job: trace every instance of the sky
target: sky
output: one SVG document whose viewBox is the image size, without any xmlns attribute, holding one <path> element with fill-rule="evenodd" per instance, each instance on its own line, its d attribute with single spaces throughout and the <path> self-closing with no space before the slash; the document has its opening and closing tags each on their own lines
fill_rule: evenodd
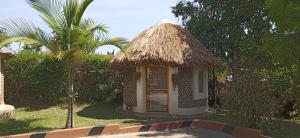
<svg viewBox="0 0 300 138">
<path fill-rule="evenodd" d="M 166 19 L 170 20 L 179 24 L 179 20 L 171 13 L 171 7 L 176 5 L 178 0 L 94 0 L 94 1 L 87 10 L 84 17 L 91 17 L 99 23 L 104 24 L 109 27 L 109 37 L 124 37 L 131 40 L 144 30 L 160 22 L 161 20 Z M 40 18 L 37 12 L 32 9 L 26 2 L 25 0 L 3 0 L 0 5 L 0 20 L 6 19 L 17 18 L 22 18 L 27 19 L 31 21 L 43 29 L 49 30 L 47 26 L 43 22 Z M 106 46 L 97 50 L 97 53 L 101 53 L 104 54 L 108 51 L 119 50 L 112 46 Z M 17 47 L 15 45 L 14 49 Z"/>
</svg>

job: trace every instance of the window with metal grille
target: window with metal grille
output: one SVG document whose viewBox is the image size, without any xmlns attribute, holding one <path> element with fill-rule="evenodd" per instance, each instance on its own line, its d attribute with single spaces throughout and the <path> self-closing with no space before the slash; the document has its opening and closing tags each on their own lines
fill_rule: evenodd
<svg viewBox="0 0 300 138">
<path fill-rule="evenodd" d="M 202 93 L 204 92 L 203 77 L 204 76 L 202 71 L 199 71 L 199 92 Z"/>
</svg>

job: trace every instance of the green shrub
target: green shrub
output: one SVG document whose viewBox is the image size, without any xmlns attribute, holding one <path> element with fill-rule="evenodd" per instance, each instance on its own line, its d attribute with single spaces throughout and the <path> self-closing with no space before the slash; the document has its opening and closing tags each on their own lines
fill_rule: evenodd
<svg viewBox="0 0 300 138">
<path fill-rule="evenodd" d="M 228 109 L 234 114 L 236 115 L 236 123 L 243 126 L 260 129 L 267 131 L 278 128 L 279 126 L 277 118 L 278 114 L 278 102 L 272 90 L 269 89 L 267 83 L 259 73 L 252 71 L 246 70 L 248 71 L 241 71 L 237 78 L 232 82 L 228 83 L 222 96 L 223 100 L 224 107 L 222 108 Z"/>
<path fill-rule="evenodd" d="M 122 102 L 122 95 L 119 90 L 121 87 L 121 81 L 119 73 L 108 68 L 109 64 L 109 63 L 112 58 L 109 56 L 89 55 L 87 58 L 86 62 L 80 67 L 78 69 L 77 73 L 76 80 L 80 80 L 75 83 L 75 90 L 80 93 L 77 94 L 79 94 L 78 98 L 78 102 L 82 103 L 83 102 L 93 103 L 101 101 L 104 102 L 118 102 L 118 103 Z"/>
<path fill-rule="evenodd" d="M 63 75 L 63 70 L 61 70 L 63 66 L 59 61 L 52 60 L 49 56 L 43 56 L 35 52 L 27 51 L 23 51 L 25 52 L 18 53 L 15 58 L 14 58 L 5 62 L 5 81 L 6 101 L 16 106 L 48 106 L 57 102 L 61 96 L 57 95 L 62 91 L 58 92 L 61 87 L 62 77 L 57 77 Z"/>
<path fill-rule="evenodd" d="M 298 114 L 299 116 L 300 96 L 300 89 L 299 84 L 300 82 L 298 74 L 299 70 L 296 66 L 287 67 L 289 66 L 284 66 L 275 69 L 269 70 L 264 71 L 265 76 L 269 76 L 268 78 L 270 87 L 274 92 L 275 96 L 279 99 L 280 103 L 279 112 L 280 116 L 286 118 L 292 118 L 297 117 Z"/>
<path fill-rule="evenodd" d="M 66 86 L 65 67 L 64 63 L 49 56 L 40 54 L 32 51 L 22 51 L 16 55 L 16 57 L 5 62 L 5 82 L 6 102 L 16 106 L 37 107 L 46 107 L 58 104 L 64 103 L 66 97 L 65 86 Z M 113 101 L 121 101 L 120 96 L 122 94 L 116 91 L 121 85 L 118 73 L 109 69 L 108 67 L 111 57 L 100 56 L 94 55 L 90 55 L 84 63 L 77 69 L 75 83 L 75 89 L 78 94 L 78 102 L 83 103 L 99 102 L 106 101 L 110 102 Z"/>
</svg>

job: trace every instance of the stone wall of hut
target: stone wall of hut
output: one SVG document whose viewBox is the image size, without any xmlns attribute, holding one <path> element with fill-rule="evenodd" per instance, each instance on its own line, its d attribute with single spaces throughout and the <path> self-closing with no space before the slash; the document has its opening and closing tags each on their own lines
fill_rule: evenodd
<svg viewBox="0 0 300 138">
<path fill-rule="evenodd" d="M 205 99 L 200 99 L 195 100 L 194 97 L 193 92 L 194 94 L 193 81 L 193 69 L 191 68 L 184 67 L 180 67 L 178 71 L 179 71 L 179 75 L 178 92 L 178 107 L 181 108 L 190 108 L 202 106 L 206 106 L 207 102 L 207 98 Z"/>
<path fill-rule="evenodd" d="M 124 102 L 122 102 L 126 105 L 137 106 L 137 85 L 136 81 L 133 76 L 133 75 L 136 71 L 136 69 L 134 66 L 133 68 L 129 68 L 125 70 L 122 73 L 123 77 L 123 81 L 125 88 L 124 86 L 123 93 L 123 98 Z"/>
</svg>

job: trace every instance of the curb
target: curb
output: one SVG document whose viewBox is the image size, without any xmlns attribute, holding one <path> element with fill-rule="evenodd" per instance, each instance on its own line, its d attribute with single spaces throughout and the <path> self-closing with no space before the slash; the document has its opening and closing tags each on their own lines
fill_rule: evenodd
<svg viewBox="0 0 300 138">
<path fill-rule="evenodd" d="M 188 121 L 175 121 L 158 123 L 154 124 L 144 125 L 139 125 L 127 127 L 120 128 L 119 125 L 115 124 L 103 126 L 97 126 L 87 127 L 68 129 L 63 129 L 51 131 L 43 133 L 32 133 L 13 135 L 8 136 L 4 136 L 4 138 L 69 138 L 80 137 L 110 134 L 134 133 L 136 132 L 157 131 L 169 130 L 189 127 L 194 128 L 204 128 L 221 132 L 225 133 L 241 138 L 268 138 L 262 135 L 261 132 L 255 129 L 238 127 L 234 126 L 228 125 L 218 122 L 203 120 L 190 120 Z"/>
</svg>

